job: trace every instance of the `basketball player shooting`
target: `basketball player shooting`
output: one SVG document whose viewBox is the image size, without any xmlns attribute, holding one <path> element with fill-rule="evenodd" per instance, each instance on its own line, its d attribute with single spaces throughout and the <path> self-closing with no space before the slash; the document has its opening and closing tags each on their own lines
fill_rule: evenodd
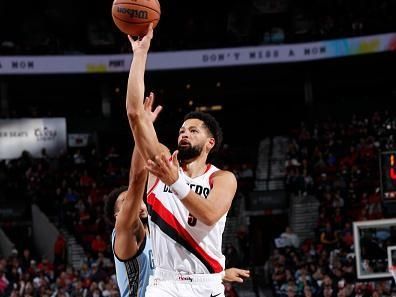
<svg viewBox="0 0 396 297">
<path fill-rule="evenodd" d="M 147 178 L 147 171 L 144 166 L 145 161 L 135 147 L 131 158 L 130 179 L 129 186 L 116 189 L 109 194 L 106 203 L 106 208 L 109 218 L 113 216 L 115 220 L 115 225 L 112 235 L 112 246 L 116 268 L 116 275 L 120 296 L 125 297 L 144 297 L 148 283 L 150 274 L 152 275 L 155 267 L 153 261 L 150 235 L 147 223 L 147 209 L 143 199 L 144 191 Z M 225 271 L 224 280 L 232 282 L 241 282 L 242 280 L 240 276 L 245 274 L 245 271 L 235 268 L 230 268 Z M 162 108 L 158 107 L 152 112 L 153 97 L 148 97 L 144 103 L 144 109 L 146 113 L 151 119 L 154 122 Z"/>
<path fill-rule="evenodd" d="M 171 157 L 167 148 L 159 142 L 153 123 L 144 111 L 143 99 L 145 90 L 144 79 L 145 68 L 153 32 L 151 24 L 147 35 L 137 40 L 130 39 L 133 51 L 133 56 L 128 83 L 126 108 L 136 145 L 141 155 L 147 162 L 147 168 L 150 172 L 148 182 L 147 203 L 148 201 L 150 231 L 156 268 L 154 274 L 150 279 L 146 293 L 148 297 L 160 296 L 164 297 L 171 296 L 224 296 L 223 282 L 225 259 L 221 249 L 222 239 L 227 213 L 230 207 L 237 188 L 236 178 L 231 172 L 221 170 L 207 163 L 208 156 L 220 148 L 222 137 L 222 132 L 216 120 L 209 114 L 197 112 L 187 114 L 179 131 L 178 149 Z M 249 277 L 249 271 L 244 271 L 238 277 Z M 154 98 L 152 92 L 149 98 Z"/>
</svg>

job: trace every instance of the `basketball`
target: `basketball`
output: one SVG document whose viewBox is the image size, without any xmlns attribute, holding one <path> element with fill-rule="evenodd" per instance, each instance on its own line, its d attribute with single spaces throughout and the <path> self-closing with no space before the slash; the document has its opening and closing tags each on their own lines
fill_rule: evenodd
<svg viewBox="0 0 396 297">
<path fill-rule="evenodd" d="M 112 7 L 112 14 L 113 20 L 118 29 L 124 33 L 133 36 L 144 36 L 147 32 L 150 23 L 153 23 L 153 28 L 155 28 L 159 21 L 161 12 L 160 7 L 158 0 L 114 0 Z"/>
</svg>

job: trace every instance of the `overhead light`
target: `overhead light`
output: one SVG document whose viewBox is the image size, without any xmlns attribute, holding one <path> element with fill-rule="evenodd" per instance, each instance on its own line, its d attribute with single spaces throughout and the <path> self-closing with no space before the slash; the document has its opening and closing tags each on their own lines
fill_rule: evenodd
<svg viewBox="0 0 396 297">
<path fill-rule="evenodd" d="M 199 106 L 195 108 L 197 109 L 195 110 L 204 112 L 207 111 L 219 111 L 223 109 L 223 106 L 221 105 L 213 105 L 211 106 Z"/>
<path fill-rule="evenodd" d="M 223 106 L 221 105 L 213 105 L 212 107 L 211 105 L 211 110 L 214 111 L 218 111 L 223 109 Z"/>
<path fill-rule="evenodd" d="M 203 112 L 208 110 L 208 107 L 206 106 L 198 106 L 200 107 L 196 107 L 197 112 L 198 111 L 202 111 Z"/>
</svg>

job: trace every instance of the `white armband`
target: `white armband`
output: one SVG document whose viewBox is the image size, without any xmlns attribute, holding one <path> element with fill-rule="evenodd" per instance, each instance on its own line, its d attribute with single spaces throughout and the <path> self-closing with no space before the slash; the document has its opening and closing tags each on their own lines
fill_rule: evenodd
<svg viewBox="0 0 396 297">
<path fill-rule="evenodd" d="M 170 186 L 171 191 L 175 194 L 177 198 L 181 200 L 183 199 L 189 194 L 190 190 L 190 186 L 189 186 L 181 175 L 179 175 L 179 177 L 177 181 L 171 185 Z"/>
</svg>

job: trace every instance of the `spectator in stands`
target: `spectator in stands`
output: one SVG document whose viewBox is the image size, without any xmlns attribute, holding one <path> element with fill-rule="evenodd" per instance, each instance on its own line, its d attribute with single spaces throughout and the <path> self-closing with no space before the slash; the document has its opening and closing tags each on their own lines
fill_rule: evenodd
<svg viewBox="0 0 396 297">
<path fill-rule="evenodd" d="M 281 288 L 282 284 L 286 281 L 286 274 L 284 265 L 283 265 L 276 261 L 274 265 L 274 270 L 272 276 L 272 281 L 274 290 L 276 294 L 280 293 Z"/>
<path fill-rule="evenodd" d="M 367 286 L 360 286 L 356 281 L 353 248 L 353 235 L 351 221 L 383 218 L 382 207 L 378 187 L 378 176 L 373 174 L 378 171 L 378 148 L 386 145 L 387 141 L 380 144 L 377 138 L 370 135 L 376 135 L 375 130 L 381 127 L 381 117 L 373 115 L 372 126 L 368 117 L 353 116 L 348 123 L 338 123 L 324 122 L 316 124 L 311 131 L 307 131 L 307 126 L 301 127 L 299 131 L 293 131 L 290 159 L 294 158 L 305 169 L 307 174 L 313 177 L 312 192 L 320 202 L 316 236 L 310 242 L 306 242 L 293 252 L 284 248 L 275 249 L 274 255 L 272 271 L 274 292 L 278 296 L 285 295 L 285 291 L 281 292 L 280 287 L 285 288 L 290 277 L 289 270 L 294 271 L 295 278 L 294 282 L 298 287 L 297 295 L 311 294 L 300 291 L 302 282 L 300 278 L 304 261 L 308 263 L 307 279 L 311 278 L 313 283 L 312 293 L 315 297 L 324 296 L 371 296 L 377 292 L 382 292 L 380 288 Z M 362 265 L 372 272 L 374 250 L 367 252 L 367 243 L 362 251 L 366 256 Z M 296 180 L 299 173 L 295 170 L 299 166 L 289 167 L 289 180 Z M 286 188 L 291 193 L 298 193 L 294 185 Z M 283 254 L 286 260 L 281 264 L 278 253 Z M 302 134 L 306 137 L 294 137 Z M 319 291 L 315 290 L 315 286 L 319 287 Z M 329 284 L 329 279 L 334 280 Z"/>
<path fill-rule="evenodd" d="M 52 272 L 54 269 L 53 263 L 49 262 L 48 258 L 44 257 L 43 257 L 41 261 L 37 264 L 37 270 L 40 271 L 44 272 L 48 274 Z"/>
<path fill-rule="evenodd" d="M 225 297 L 238 297 L 237 291 L 235 289 L 231 284 L 232 283 L 224 283 L 225 291 Z"/>
<path fill-rule="evenodd" d="M 380 194 L 380 189 L 377 187 L 368 197 L 368 215 L 370 220 L 379 219 L 383 217 L 382 206 L 382 202 Z"/>
<path fill-rule="evenodd" d="M 80 186 L 84 188 L 90 188 L 94 182 L 93 178 L 88 174 L 88 170 L 86 169 L 84 169 L 83 173 L 80 177 Z"/>
<path fill-rule="evenodd" d="M 84 287 L 84 285 L 82 281 L 80 280 L 73 283 L 73 294 L 72 292 L 71 297 L 86 296 L 87 296 L 88 292 L 88 289 Z"/>
<path fill-rule="evenodd" d="M 232 267 L 236 267 L 240 266 L 240 262 L 238 254 L 236 249 L 232 244 L 228 243 L 225 248 L 224 250 L 225 260 L 225 267 L 228 268 Z"/>
<path fill-rule="evenodd" d="M 65 264 L 66 260 L 66 241 L 62 233 L 59 233 L 54 245 L 54 265 L 58 266 L 59 265 Z"/>
<path fill-rule="evenodd" d="M 319 296 L 327 297 L 331 297 L 335 296 L 335 292 L 336 292 L 334 287 L 335 285 L 332 279 L 329 275 L 325 275 L 322 283 L 319 289 Z"/>
<path fill-rule="evenodd" d="M 98 257 L 95 263 L 97 264 L 97 266 L 105 269 L 109 269 L 114 267 L 114 265 L 112 261 L 101 252 L 99 252 L 98 255 Z"/>
<path fill-rule="evenodd" d="M 299 295 L 303 294 L 304 288 L 314 288 L 314 282 L 310 275 L 309 274 L 307 269 L 306 266 L 302 266 L 301 268 L 296 271 L 295 275 L 297 291 L 298 295 Z"/>
<path fill-rule="evenodd" d="M 80 149 L 77 149 L 74 154 L 73 156 L 74 164 L 79 167 L 81 167 L 84 163 L 85 165 L 85 158 Z"/>
<path fill-rule="evenodd" d="M 312 291 L 312 289 L 308 286 L 304 286 L 303 296 L 306 297 L 311 297 L 313 296 Z"/>
<path fill-rule="evenodd" d="M 100 252 L 105 252 L 107 247 L 107 243 L 104 241 L 100 235 L 96 235 L 95 239 L 92 241 L 91 245 L 92 251 L 96 254 L 98 254 Z"/>
<path fill-rule="evenodd" d="M 333 216 L 333 220 L 334 226 L 336 230 L 341 230 L 344 224 L 345 215 L 342 212 L 340 207 L 337 207 L 334 212 Z"/>
<path fill-rule="evenodd" d="M 9 284 L 9 282 L 6 276 L 5 271 L 5 267 L 0 267 L 0 294 L 4 296 L 5 296 L 7 288 Z"/>
<path fill-rule="evenodd" d="M 329 251 L 330 251 L 335 248 L 338 241 L 338 235 L 335 230 L 334 232 L 332 225 L 328 222 L 327 221 L 325 229 L 320 235 L 320 242 L 324 245 L 326 250 Z"/>
<path fill-rule="evenodd" d="M 21 262 L 21 269 L 22 267 L 23 271 L 26 271 L 29 266 L 32 259 L 31 257 L 31 253 L 29 249 L 27 248 L 26 247 L 23 251 L 20 262 Z"/>
<path fill-rule="evenodd" d="M 248 163 L 244 162 L 241 165 L 241 167 L 237 174 L 237 178 L 244 179 L 250 179 L 254 177 L 253 169 L 252 168 Z"/>
<path fill-rule="evenodd" d="M 94 282 L 98 283 L 104 281 L 108 276 L 105 270 L 100 266 L 99 266 L 95 263 L 92 264 L 91 280 Z"/>
<path fill-rule="evenodd" d="M 345 221 L 344 227 L 341 232 L 340 234 L 342 243 L 343 243 L 344 247 L 348 248 L 352 246 L 353 244 L 353 232 L 351 223 L 348 220 L 346 223 Z"/>
<path fill-rule="evenodd" d="M 290 226 L 287 226 L 285 230 L 285 231 L 279 236 L 285 240 L 285 245 L 287 246 L 291 246 L 295 248 L 298 248 L 300 244 L 300 240 L 298 236 L 292 229 Z"/>
<path fill-rule="evenodd" d="M 68 186 L 67 191 L 65 195 L 65 199 L 70 203 L 74 203 L 73 204 L 77 202 L 78 198 L 78 196 L 76 192 L 70 187 L 69 188 Z"/>
<path fill-rule="evenodd" d="M 283 296 L 292 297 L 296 296 L 297 289 L 295 284 L 294 279 L 291 278 L 288 282 L 283 284 L 281 288 L 281 291 Z"/>
</svg>

